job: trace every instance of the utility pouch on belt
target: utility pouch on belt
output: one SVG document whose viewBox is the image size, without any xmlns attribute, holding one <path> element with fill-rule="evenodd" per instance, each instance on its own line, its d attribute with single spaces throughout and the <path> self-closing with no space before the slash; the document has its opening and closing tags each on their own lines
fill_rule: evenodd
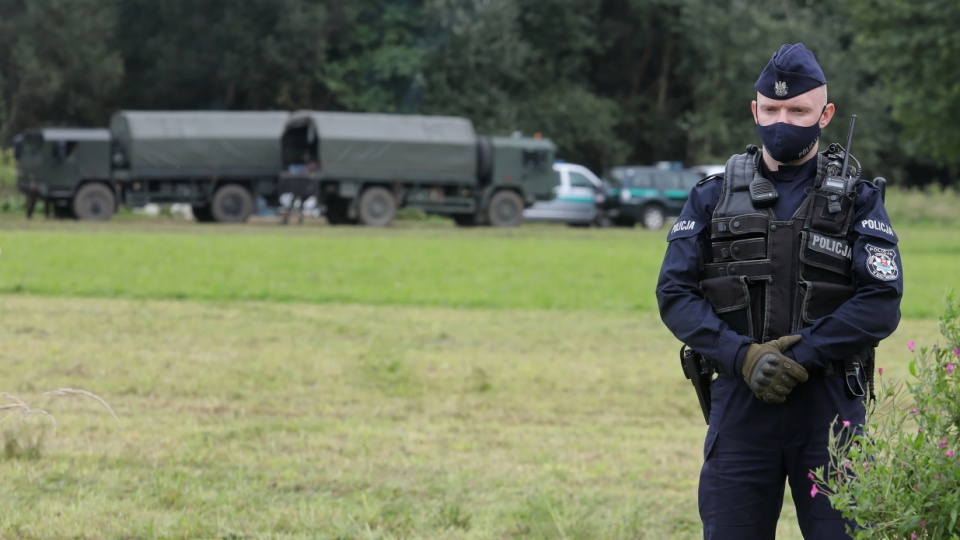
<svg viewBox="0 0 960 540">
<path fill-rule="evenodd" d="M 681 364 L 685 377 L 690 380 L 694 388 L 706 423 L 709 424 L 709 417 L 711 406 L 711 397 L 710 386 L 716 371 L 711 363 L 705 357 L 685 345 L 680 349 L 680 358 Z"/>
<path fill-rule="evenodd" d="M 875 359 L 875 347 L 869 347 L 860 354 L 851 357 L 844 360 L 844 374 L 846 385 L 846 391 L 849 398 L 862 398 L 867 397 L 868 393 L 871 400 L 875 399 L 873 375 Z"/>
</svg>

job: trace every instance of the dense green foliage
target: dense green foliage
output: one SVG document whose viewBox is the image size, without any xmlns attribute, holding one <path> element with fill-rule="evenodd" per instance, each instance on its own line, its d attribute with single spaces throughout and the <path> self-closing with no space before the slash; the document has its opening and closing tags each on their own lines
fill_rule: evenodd
<svg viewBox="0 0 960 540">
<path fill-rule="evenodd" d="M 804 42 L 818 54 L 840 114 L 823 137 L 843 142 L 850 113 L 860 117 L 854 152 L 864 164 L 866 176 L 884 176 L 896 183 L 921 184 L 935 178 L 946 184 L 955 178 L 960 142 L 952 125 L 960 98 L 955 61 L 960 46 L 953 30 L 960 21 L 960 3 L 944 1 L 858 0 L 838 4 L 798 0 L 769 1 L 760 9 L 749 0 L 363 0 L 154 1 L 150 0 L 0 0 L 0 65 L 0 145 L 25 127 L 36 125 L 105 126 L 111 112 L 120 109 L 312 109 L 462 115 L 471 118 L 482 133 L 540 132 L 559 142 L 562 158 L 587 164 L 599 172 L 611 165 L 673 160 L 690 164 L 719 162 L 757 139 L 748 108 L 756 78 L 768 58 L 784 42 Z"/>
</svg>

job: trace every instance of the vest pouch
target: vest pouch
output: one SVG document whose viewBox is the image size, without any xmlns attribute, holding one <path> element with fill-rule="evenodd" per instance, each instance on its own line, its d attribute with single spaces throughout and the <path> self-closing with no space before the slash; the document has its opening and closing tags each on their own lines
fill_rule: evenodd
<svg viewBox="0 0 960 540">
<path fill-rule="evenodd" d="M 826 192 L 817 190 L 813 197 L 813 206 L 810 217 L 810 225 L 812 229 L 829 234 L 845 234 L 848 223 L 847 216 L 853 204 L 853 198 L 848 195 Z M 830 212 L 830 205 L 839 205 L 839 210 L 835 212 Z M 835 196 L 837 200 L 830 200 Z"/>
<path fill-rule="evenodd" d="M 823 281 L 848 286 L 851 282 L 852 245 L 845 237 L 837 237 L 824 235 L 814 231 L 803 231 L 801 234 L 800 265 L 799 277 L 801 281 L 819 282 Z"/>
<path fill-rule="evenodd" d="M 722 276 L 704 279 L 700 284 L 706 300 L 710 303 L 718 317 L 726 323 L 740 335 L 753 336 L 754 325 L 750 305 L 751 292 L 758 295 L 762 294 L 762 284 L 752 284 L 747 276 Z"/>
<path fill-rule="evenodd" d="M 846 285 L 823 282 L 800 281 L 800 303 L 801 315 L 803 322 L 809 325 L 821 318 L 831 314 L 842 304 L 854 295 L 855 289 L 852 285 Z"/>
</svg>

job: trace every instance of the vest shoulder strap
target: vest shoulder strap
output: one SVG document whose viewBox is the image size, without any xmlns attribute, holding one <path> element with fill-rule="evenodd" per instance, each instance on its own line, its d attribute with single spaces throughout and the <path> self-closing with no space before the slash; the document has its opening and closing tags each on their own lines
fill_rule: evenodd
<svg viewBox="0 0 960 540">
<path fill-rule="evenodd" d="M 760 151 L 756 146 L 750 145 L 745 153 L 732 156 L 726 164 L 723 184 L 718 202 L 713 214 L 714 221 L 747 214 L 762 214 L 771 219 L 775 218 L 771 208 L 760 209 L 755 206 L 749 193 L 750 185 L 759 175 L 757 161 L 760 155 Z"/>
</svg>

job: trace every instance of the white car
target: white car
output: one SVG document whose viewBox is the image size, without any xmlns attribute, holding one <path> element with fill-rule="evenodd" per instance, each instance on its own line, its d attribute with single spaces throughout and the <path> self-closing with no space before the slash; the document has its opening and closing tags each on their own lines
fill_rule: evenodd
<svg viewBox="0 0 960 540">
<path fill-rule="evenodd" d="M 524 210 L 523 214 L 525 221 L 534 221 L 557 222 L 580 226 L 608 226 L 609 221 L 603 208 L 607 198 L 607 185 L 591 171 L 582 165 L 567 163 L 554 163 L 553 168 L 557 175 L 558 184 L 553 188 L 554 197 L 547 201 L 539 201 Z"/>
</svg>

